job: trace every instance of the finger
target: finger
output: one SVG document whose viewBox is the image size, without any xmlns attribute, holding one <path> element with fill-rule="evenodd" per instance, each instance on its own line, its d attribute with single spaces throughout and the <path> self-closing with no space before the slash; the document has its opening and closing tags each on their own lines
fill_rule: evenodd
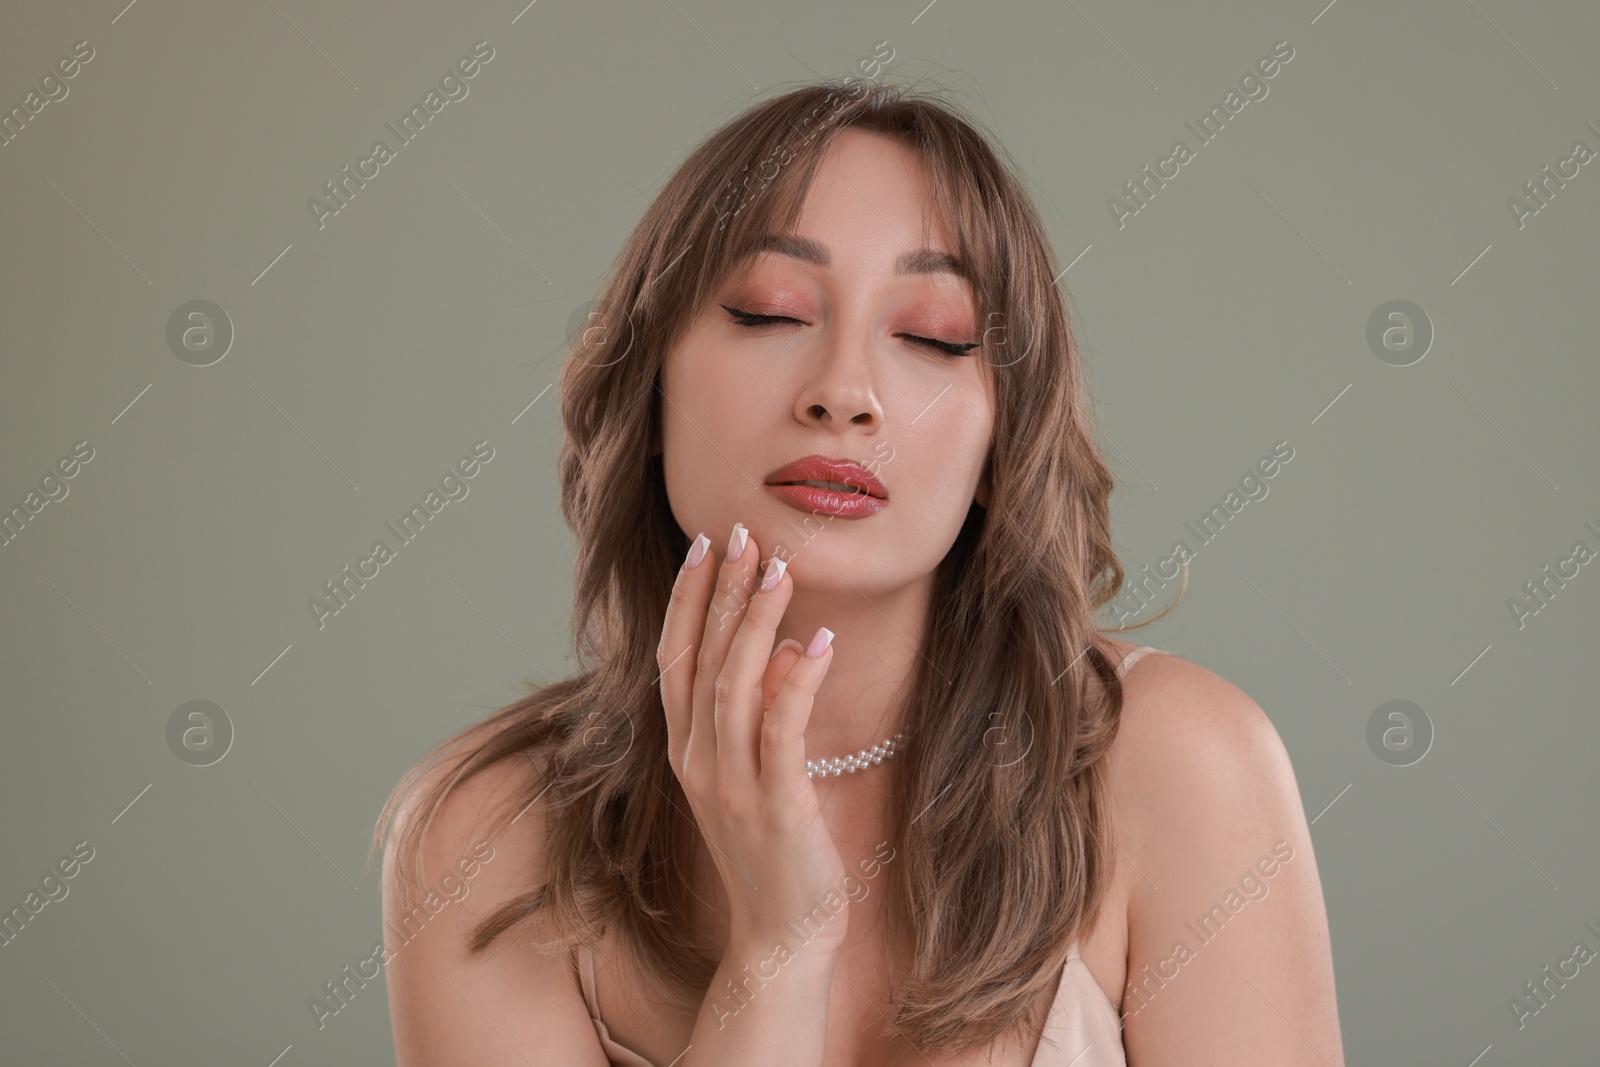
<svg viewBox="0 0 1600 1067">
<path fill-rule="evenodd" d="M 769 708 L 776 697 L 783 678 L 803 653 L 804 647 L 796 639 L 786 638 L 778 646 L 763 675 L 761 686 L 763 697 L 763 711 Z"/>
<path fill-rule="evenodd" d="M 765 671 L 770 665 L 777 627 L 787 607 L 794 586 L 786 576 L 787 561 L 774 556 L 763 567 L 760 581 L 745 610 L 721 670 L 723 695 L 716 710 L 719 766 L 741 783 L 753 781 L 759 766 L 757 734 L 764 709 L 761 687 Z"/>
<path fill-rule="evenodd" d="M 658 678 L 668 731 L 669 762 L 680 769 L 685 765 L 682 757 L 690 733 L 695 662 L 703 625 L 705 606 L 710 598 L 715 576 L 715 567 L 705 563 L 712 558 L 709 539 L 701 532 L 694 540 L 674 582 L 657 653 Z"/>
<path fill-rule="evenodd" d="M 804 653 L 784 676 L 775 699 L 763 719 L 760 735 L 758 782 L 773 800 L 780 801 L 793 796 L 795 791 L 808 783 L 805 771 L 804 736 L 813 709 L 815 694 L 832 660 L 832 633 L 824 627 L 819 629 Z"/>
<path fill-rule="evenodd" d="M 715 588 L 705 613 L 696 658 L 692 693 L 689 764 L 713 769 L 718 749 L 715 717 L 717 679 L 751 593 L 755 589 L 754 574 L 760 550 L 742 523 L 736 523 L 730 535 L 721 565 L 718 569 Z"/>
</svg>

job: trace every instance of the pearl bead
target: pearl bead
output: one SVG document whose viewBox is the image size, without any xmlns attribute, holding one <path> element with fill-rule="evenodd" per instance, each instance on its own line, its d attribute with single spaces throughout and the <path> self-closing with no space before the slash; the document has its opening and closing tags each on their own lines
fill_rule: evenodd
<svg viewBox="0 0 1600 1067">
<path fill-rule="evenodd" d="M 894 754 L 897 744 L 904 739 L 904 733 L 900 732 L 893 737 L 852 754 L 806 761 L 808 777 L 826 777 L 830 774 L 838 776 L 881 763 Z"/>
</svg>

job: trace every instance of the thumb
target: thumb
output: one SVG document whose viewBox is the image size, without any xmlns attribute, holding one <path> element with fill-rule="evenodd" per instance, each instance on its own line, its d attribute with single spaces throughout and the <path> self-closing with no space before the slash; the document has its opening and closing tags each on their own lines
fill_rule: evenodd
<svg viewBox="0 0 1600 1067">
<path fill-rule="evenodd" d="M 779 643 L 762 677 L 761 686 L 764 711 L 771 706 L 788 672 L 801 657 L 803 653 L 803 647 L 796 639 L 788 638 Z"/>
</svg>

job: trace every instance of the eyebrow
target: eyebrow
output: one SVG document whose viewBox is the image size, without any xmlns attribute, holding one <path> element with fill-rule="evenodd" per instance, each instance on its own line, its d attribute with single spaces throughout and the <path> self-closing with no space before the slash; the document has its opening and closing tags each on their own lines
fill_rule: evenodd
<svg viewBox="0 0 1600 1067">
<path fill-rule="evenodd" d="M 963 278 L 971 278 L 961 259 L 951 254 L 925 248 L 904 253 L 895 260 L 894 273 L 902 275 L 947 273 Z M 822 267 L 831 265 L 831 256 L 826 248 L 814 240 L 796 235 L 766 234 L 758 240 L 754 251 L 771 251 Z"/>
</svg>

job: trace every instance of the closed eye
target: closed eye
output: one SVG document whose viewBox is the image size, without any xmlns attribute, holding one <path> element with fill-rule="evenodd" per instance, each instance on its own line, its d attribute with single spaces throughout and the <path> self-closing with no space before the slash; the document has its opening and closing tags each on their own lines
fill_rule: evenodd
<svg viewBox="0 0 1600 1067">
<path fill-rule="evenodd" d="M 721 305 L 739 326 L 754 327 L 770 324 L 776 322 L 791 322 L 798 323 L 799 320 L 785 316 L 765 315 L 750 313 L 725 305 Z"/>
<path fill-rule="evenodd" d="M 963 357 L 981 346 L 980 342 L 961 343 L 951 342 L 904 333 L 899 335 L 914 343 L 928 347 L 954 357 Z M 749 328 L 755 328 L 781 322 L 795 323 L 799 325 L 799 320 L 786 316 L 754 314 L 725 305 L 720 305 L 732 318 L 737 325 Z"/>
<path fill-rule="evenodd" d="M 960 357 L 968 355 L 972 350 L 980 347 L 980 343 L 976 342 L 963 343 L 949 342 L 907 334 L 903 334 L 907 339 L 917 343 L 929 346 L 953 356 Z"/>
</svg>

